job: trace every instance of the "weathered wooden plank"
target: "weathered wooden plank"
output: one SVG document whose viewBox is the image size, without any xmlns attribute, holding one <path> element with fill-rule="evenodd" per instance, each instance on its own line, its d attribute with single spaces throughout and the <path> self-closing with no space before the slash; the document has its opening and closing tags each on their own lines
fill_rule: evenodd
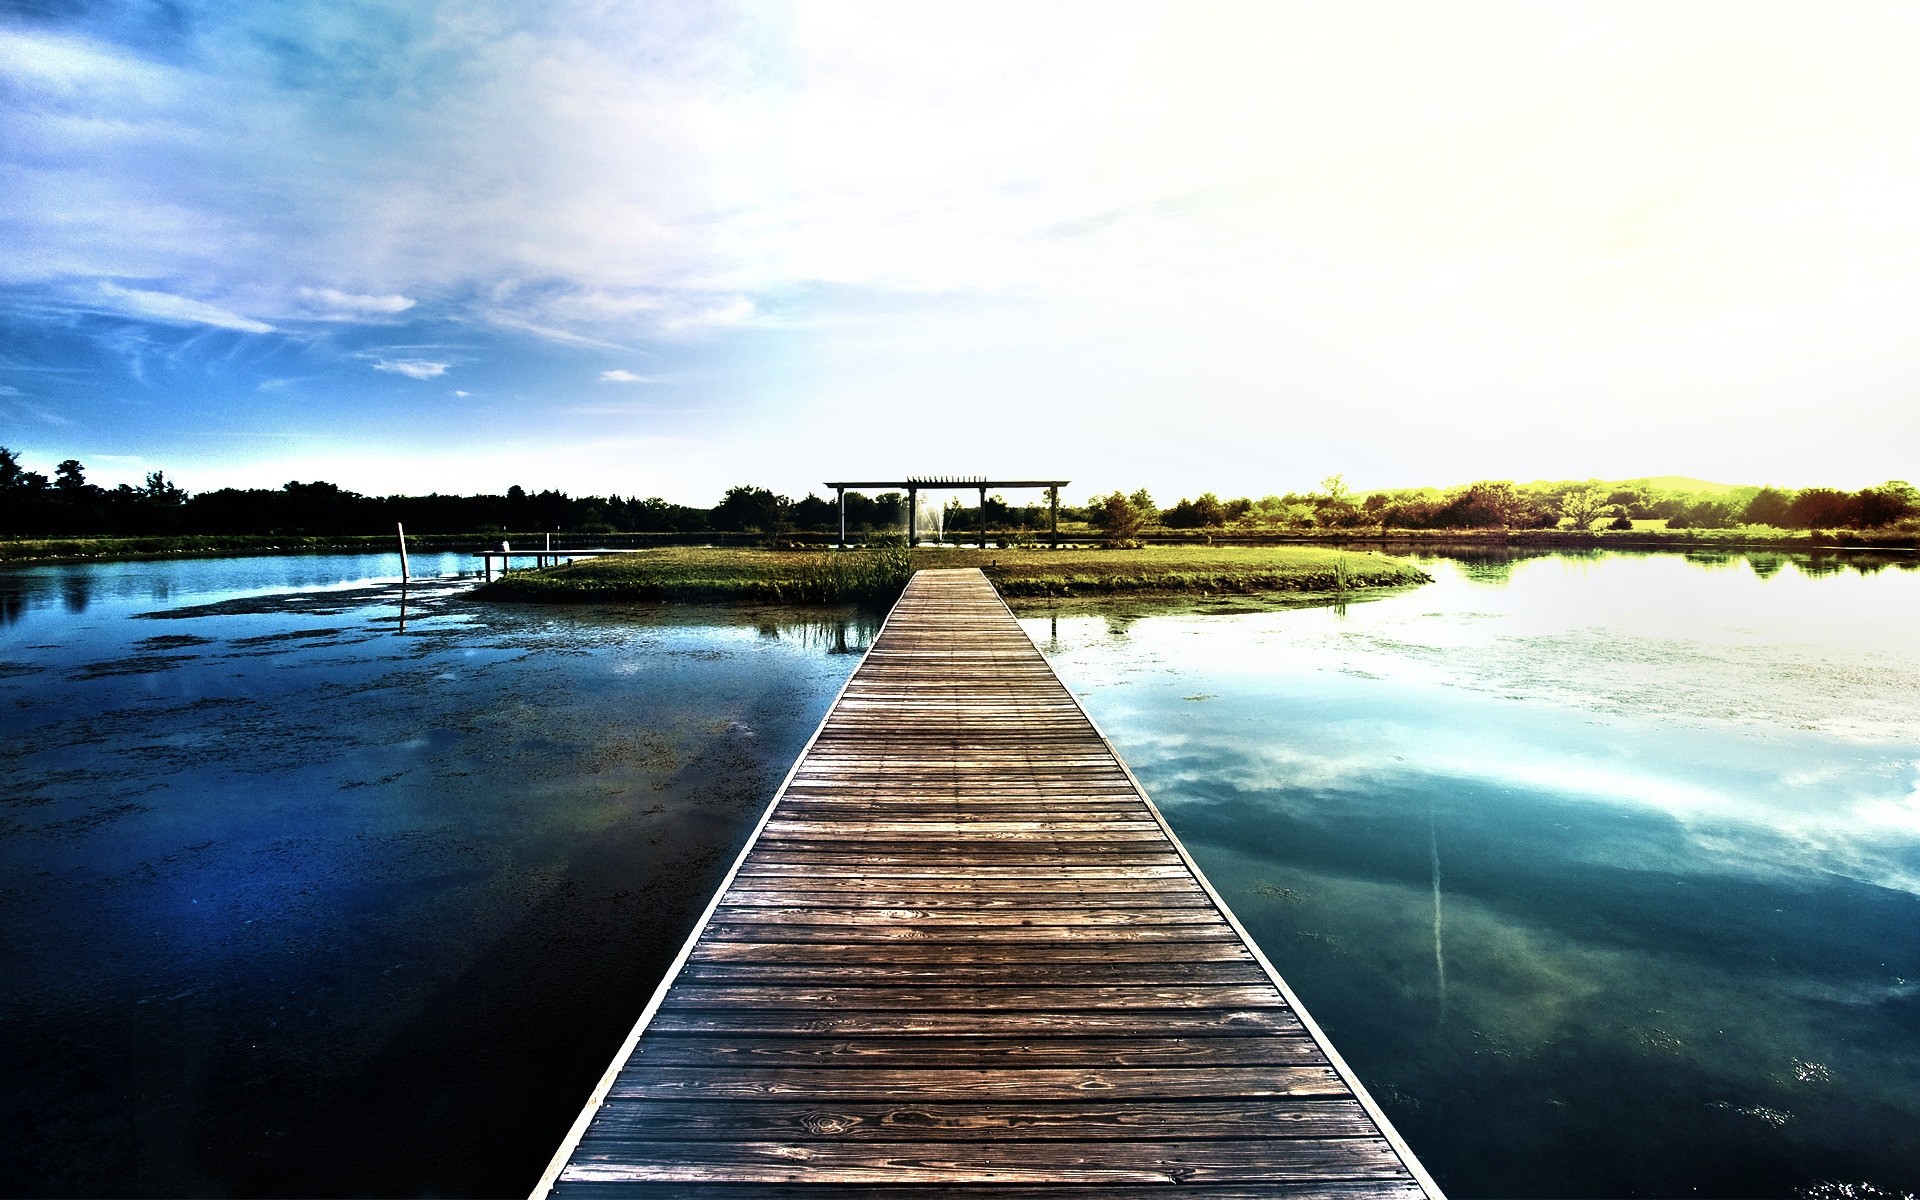
<svg viewBox="0 0 1920 1200">
<path fill-rule="evenodd" d="M 1004 911 L 1025 915 L 1048 910 L 1096 910 L 1172 909 L 1214 912 L 1210 900 L 1200 892 L 1064 892 L 1051 888 L 1030 888 L 969 893 L 957 891 L 920 891 L 849 889 L 837 892 L 805 892 L 788 889 L 743 888 L 736 885 L 723 895 L 723 907 L 800 908 L 844 909 L 858 907 L 893 911 L 934 909 L 968 913 Z"/>
<path fill-rule="evenodd" d="M 937 982 L 960 986 L 1117 986 L 1185 984 L 1231 984 L 1251 986 L 1266 984 L 1263 972 L 1250 960 L 1223 963 L 1183 962 L 1045 964 L 1025 960 L 991 964 L 870 962 L 790 963 L 688 961 L 681 977 L 691 983 L 742 984 L 768 982 L 870 986 L 924 985 Z"/>
<path fill-rule="evenodd" d="M 870 1066 L 897 1068 L 976 1066 L 984 1062 L 1007 1065 L 1075 1068 L 1327 1065 L 1316 1043 L 1300 1028 L 1295 1034 L 1230 1037 L 1096 1037 L 1074 1036 L 1030 1037 L 717 1037 L 650 1035 L 637 1050 L 637 1059 L 657 1066 L 752 1065 L 809 1067 Z"/>
<path fill-rule="evenodd" d="M 1159 907 L 1132 909 L 1101 907 L 1033 907 L 1016 909 L 981 906 L 968 911 L 939 906 L 876 908 L 853 906 L 826 908 L 800 906 L 781 908 L 723 903 L 715 912 L 715 920 L 731 925 L 772 924 L 789 931 L 805 925 L 856 928 L 875 925 L 891 927 L 908 926 L 924 930 L 953 926 L 983 929 L 1010 927 L 1063 926 L 1085 931 L 1114 926 L 1187 926 L 1215 928 L 1219 921 L 1212 907 Z"/>
<path fill-rule="evenodd" d="M 649 1027 L 649 1031 L 707 1035 L 855 1036 L 1044 1036 L 1048 1035 L 1157 1036 L 1241 1036 L 1264 1033 L 1289 1034 L 1298 1027 L 1298 1020 L 1283 1008 L 1224 1010 L 1153 1010 L 939 1011 L 917 1012 L 898 1010 L 841 1013 L 785 1010 L 723 1012 L 661 1008 Z"/>
<path fill-rule="evenodd" d="M 730 941 L 863 941 L 893 943 L 920 942 L 937 939 L 952 944 L 987 942 L 1055 943 L 1076 941 L 1182 943 L 1240 941 L 1230 928 L 1218 925 L 1107 925 L 1096 929 L 1072 925 L 980 925 L 891 922 L 886 924 L 823 926 L 767 922 L 733 922 L 709 924 L 708 929 L 716 939 Z"/>
<path fill-rule="evenodd" d="M 970 1143 L 750 1142 L 691 1142 L 585 1145 L 561 1177 L 574 1180 L 801 1182 L 822 1185 L 928 1183 L 1155 1183 L 1165 1185 L 1273 1180 L 1403 1179 L 1406 1171 L 1383 1138 L 1366 1139 L 1208 1140 L 1127 1143 L 1124 1153 L 1113 1153 L 1105 1143 L 1019 1142 Z"/>
<path fill-rule="evenodd" d="M 1065 898 L 1110 897 L 1118 900 L 1129 896 L 1198 898 L 1211 904 L 1204 892 L 1188 880 L 1155 878 L 1069 878 L 1047 877 L 984 878 L 976 877 L 942 878 L 913 873 L 868 873 L 816 879 L 800 868 L 781 873 L 742 872 L 736 876 L 729 894 L 749 895 L 765 891 L 795 896 L 818 895 L 855 897 L 879 893 L 921 896 L 976 896 L 987 900 L 998 896 L 1051 895 Z"/>
<path fill-rule="evenodd" d="M 646 1066 L 614 1084 L 611 1099 L 754 1100 L 767 1098 L 826 1101 L 860 1100 L 911 1103 L 990 1098 L 1042 1101 L 1085 1099 L 1212 1099 L 1225 1095 L 1239 1097 L 1285 1096 L 1345 1099 L 1350 1094 L 1335 1073 L 1326 1066 L 1060 1069 L 1043 1067 L 914 1069 L 860 1068 L 809 1069 L 776 1067 L 684 1067 Z"/>
<path fill-rule="evenodd" d="M 1118 879 L 1122 877 L 1173 879 L 1192 879 L 1192 873 L 1171 853 L 1138 847 L 1124 854 L 1058 854 L 1033 847 L 997 852 L 968 845 L 935 848 L 918 845 L 897 851 L 852 851 L 819 843 L 790 847 L 755 844 L 755 854 L 741 874 L 781 870 L 843 874 L 880 874 L 887 871 L 898 876 L 947 876 L 1013 879 Z"/>
<path fill-rule="evenodd" d="M 1110 1184 L 1065 1188 L 1056 1184 L 862 1186 L 857 1194 L 862 1200 L 1058 1200 L 1067 1196 L 1083 1200 L 1167 1200 L 1172 1193 L 1185 1200 L 1418 1200 L 1424 1193 L 1411 1180 L 1302 1180 L 1223 1184 L 1182 1183 L 1175 1194 L 1164 1184 L 1142 1185 Z M 653 1200 L 664 1196 L 680 1200 L 821 1200 L 820 1188 L 805 1184 L 750 1184 L 673 1181 L 568 1181 L 557 1183 L 554 1194 L 571 1200 Z"/>
<path fill-rule="evenodd" d="M 1163 854 L 1133 856 L 1125 863 L 1089 865 L 1080 860 L 1032 854 L 1011 863 L 999 858 L 987 860 L 964 854 L 925 854 L 913 856 L 891 856 L 778 853 L 757 847 L 754 855 L 741 869 L 739 877 L 801 874 L 810 877 L 896 878 L 982 880 L 1177 880 L 1189 885 L 1193 876 L 1174 856 Z"/>
<path fill-rule="evenodd" d="M 984 1102 L 912 1103 L 766 1101 L 739 1103 L 612 1100 L 590 1146 L 607 1142 L 729 1140 L 811 1142 L 820 1140 L 875 1141 L 1056 1141 L 1294 1138 L 1371 1138 L 1376 1132 L 1355 1106 L 1291 1097 L 1218 1100 L 1060 1102 L 1045 1105 Z"/>
<path fill-rule="evenodd" d="M 1049 987 L 963 986 L 941 987 L 888 986 L 822 986 L 791 982 L 732 985 L 689 980 L 668 995 L 661 1010 L 700 1008 L 738 1012 L 759 1009 L 798 1009 L 831 1011 L 909 1009 L 923 1012 L 1069 1008 L 1091 1010 L 1116 1009 L 1213 1009 L 1286 1007 L 1284 1000 L 1271 984 L 1194 986 L 1146 985 Z"/>
<path fill-rule="evenodd" d="M 1184 944 L 1171 957 L 1164 943 L 1141 943 L 1082 940 L 1063 940 L 1046 943 L 893 943 L 728 941 L 717 939 L 701 941 L 688 960 L 690 964 L 721 962 L 860 964 L 1028 964 L 1043 968 L 1053 964 L 1154 963 L 1197 964 L 1223 962 L 1254 962 L 1251 954 L 1237 939 Z"/>
</svg>

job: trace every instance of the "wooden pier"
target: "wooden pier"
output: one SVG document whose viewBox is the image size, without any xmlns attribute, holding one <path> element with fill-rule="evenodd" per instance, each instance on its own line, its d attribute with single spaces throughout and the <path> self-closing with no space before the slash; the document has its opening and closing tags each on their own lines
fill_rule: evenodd
<svg viewBox="0 0 1920 1200">
<path fill-rule="evenodd" d="M 1146 795 L 978 570 L 920 571 L 777 794 L 761 824 L 535 1191 L 535 1196 L 1092 1197 L 1439 1196 L 1438 1189 L 1190 860 Z"/>
</svg>

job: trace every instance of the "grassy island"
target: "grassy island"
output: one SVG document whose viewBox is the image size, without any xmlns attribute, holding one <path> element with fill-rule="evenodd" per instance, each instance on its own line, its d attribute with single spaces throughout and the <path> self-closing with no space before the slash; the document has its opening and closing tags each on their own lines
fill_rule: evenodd
<svg viewBox="0 0 1920 1200">
<path fill-rule="evenodd" d="M 486 598 L 553 602 L 621 600 L 675 601 L 892 602 L 914 570 L 932 567 L 979 567 L 1008 598 L 1059 597 L 1123 594 L 1162 596 L 1299 594 L 1400 587 L 1427 582 L 1430 577 L 1407 561 L 1373 553 L 1303 546 L 1154 546 L 1127 550 L 965 549 L 906 549 L 899 547 L 847 551 L 667 548 L 587 560 L 541 570 L 516 571 L 480 589 Z"/>
</svg>

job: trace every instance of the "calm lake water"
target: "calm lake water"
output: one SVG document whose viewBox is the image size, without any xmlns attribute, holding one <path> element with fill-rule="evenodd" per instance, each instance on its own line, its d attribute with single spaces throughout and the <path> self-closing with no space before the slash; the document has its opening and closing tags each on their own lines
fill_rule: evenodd
<svg viewBox="0 0 1920 1200">
<path fill-rule="evenodd" d="M 415 582 L 400 630 L 396 558 L 367 556 L 135 563 L 0 571 L 0 1188 L 11 1194 L 524 1194 L 878 622 L 856 612 L 521 608 L 465 600 L 466 580 Z M 1424 563 L 1436 583 L 1362 604 L 1243 615 L 1027 614 L 1025 624 L 1133 765 L 1206 870 L 1444 1185 L 1457 1195 L 1866 1195 L 1920 1185 L 1920 686 L 1920 570 L 1837 568 L 1775 556 L 1602 555 Z M 415 556 L 416 574 L 460 567 Z"/>
<path fill-rule="evenodd" d="M 1411 593 L 1351 606 L 1232 616 L 1026 619 L 1028 629 L 1133 766 L 1196 858 L 1444 1187 L 1457 1196 L 1899 1195 L 1920 1189 L 1920 569 L 1846 569 L 1771 556 L 1605 555 L 1422 563 L 1437 582 Z"/>
<path fill-rule="evenodd" d="M 851 612 L 550 610 L 489 606 L 459 598 L 472 581 L 415 584 L 401 633 L 397 557 L 309 557 L 48 567 L 0 573 L 0 1116 L 0 1192 L 15 1195 L 525 1195 L 878 622 Z M 414 558 L 415 574 L 459 569 L 457 561 Z"/>
</svg>

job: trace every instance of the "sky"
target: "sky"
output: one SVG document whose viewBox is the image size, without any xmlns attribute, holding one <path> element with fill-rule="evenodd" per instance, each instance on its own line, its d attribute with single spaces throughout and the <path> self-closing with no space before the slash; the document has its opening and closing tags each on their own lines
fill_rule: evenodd
<svg viewBox="0 0 1920 1200">
<path fill-rule="evenodd" d="M 831 479 L 953 474 L 1074 479 L 1068 498 L 1145 485 L 1159 498 L 1306 491 L 1337 472 L 1354 488 L 1679 474 L 1733 483 L 1858 487 L 1920 473 L 1920 5 L 1849 3 L 1366 3 L 649 3 L 483 0 L 0 0 L 0 441 L 41 472 L 71 456 L 107 485 L 160 469 L 191 490 L 324 479 L 371 494 L 556 489 L 710 504 L 739 482 L 800 496 Z"/>
</svg>

